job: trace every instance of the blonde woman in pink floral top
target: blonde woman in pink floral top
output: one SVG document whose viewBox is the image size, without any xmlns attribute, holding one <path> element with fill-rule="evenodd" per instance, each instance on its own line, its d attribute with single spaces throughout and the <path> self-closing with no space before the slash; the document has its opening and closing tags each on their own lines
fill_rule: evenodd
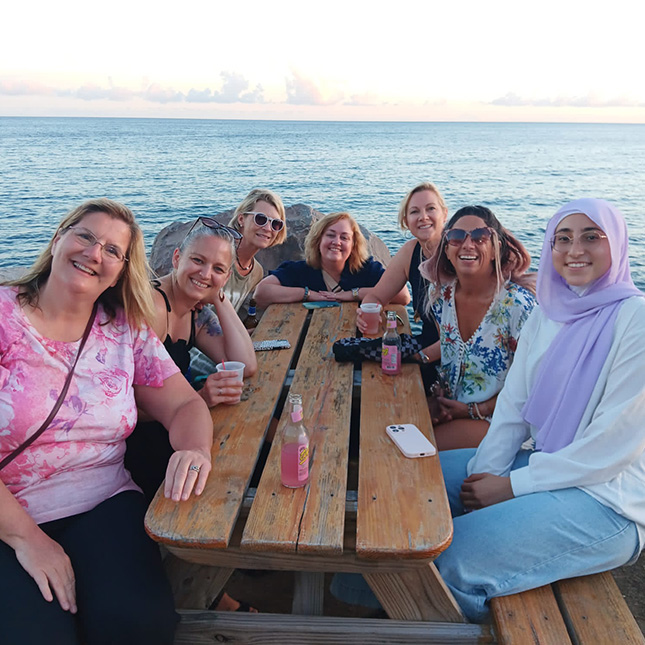
<svg viewBox="0 0 645 645">
<path fill-rule="evenodd" d="M 172 643 L 176 619 L 172 596 L 161 566 L 158 548 L 144 533 L 144 498 L 123 464 L 125 440 L 137 422 L 137 406 L 161 421 L 169 430 L 174 450 L 166 474 L 165 495 L 179 501 L 202 491 L 210 469 L 211 419 L 204 401 L 190 387 L 145 321 L 153 312 L 142 234 L 128 208 L 104 198 L 78 206 L 63 220 L 50 244 L 25 277 L 0 289 L 0 463 L 39 428 L 55 405 L 79 349 L 80 339 L 96 304 L 96 315 L 62 405 L 45 431 L 0 470 L 0 621 L 3 643 Z"/>
</svg>

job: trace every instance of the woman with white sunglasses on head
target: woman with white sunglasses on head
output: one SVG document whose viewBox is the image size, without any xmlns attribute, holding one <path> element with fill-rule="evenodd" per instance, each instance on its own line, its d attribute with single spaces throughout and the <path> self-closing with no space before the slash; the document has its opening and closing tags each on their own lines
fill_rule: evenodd
<svg viewBox="0 0 645 645">
<path fill-rule="evenodd" d="M 260 250 L 284 243 L 287 236 L 285 208 L 281 199 L 277 194 L 267 189 L 253 189 L 236 208 L 229 225 L 240 233 L 243 237 L 239 244 L 235 261 L 224 291 L 238 313 L 247 299 L 264 276 L 263 266 L 254 257 Z"/>
</svg>

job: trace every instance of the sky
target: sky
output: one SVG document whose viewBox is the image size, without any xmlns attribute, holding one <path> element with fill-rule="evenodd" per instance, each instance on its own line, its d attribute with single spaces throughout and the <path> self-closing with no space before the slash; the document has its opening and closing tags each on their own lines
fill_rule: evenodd
<svg viewBox="0 0 645 645">
<path fill-rule="evenodd" d="M 294 1 L 179 0 L 174 2 L 139 0 L 96 2 L 85 0 L 15 0 L 4 5 L 0 33 L 0 116 L 85 116 L 376 121 L 521 121 L 645 123 L 645 53 L 641 4 L 632 0 L 594 1 L 445 0 L 350 0 Z"/>
</svg>

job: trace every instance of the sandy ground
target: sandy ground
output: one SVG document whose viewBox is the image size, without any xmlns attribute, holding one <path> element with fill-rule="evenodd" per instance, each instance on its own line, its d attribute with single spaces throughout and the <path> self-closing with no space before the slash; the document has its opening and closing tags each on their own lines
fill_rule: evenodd
<svg viewBox="0 0 645 645">
<path fill-rule="evenodd" d="M 293 594 L 293 574 L 289 572 L 263 572 L 260 576 L 251 575 L 239 570 L 233 574 L 226 588 L 233 597 L 245 600 L 261 611 L 271 613 L 290 613 Z M 620 568 L 614 572 L 615 579 L 641 629 L 645 634 L 645 556 L 634 565 Z M 331 574 L 326 579 L 326 589 L 324 605 L 326 615 L 335 616 L 358 617 L 373 616 L 373 611 L 350 606 L 338 601 L 331 596 L 328 591 Z"/>
</svg>

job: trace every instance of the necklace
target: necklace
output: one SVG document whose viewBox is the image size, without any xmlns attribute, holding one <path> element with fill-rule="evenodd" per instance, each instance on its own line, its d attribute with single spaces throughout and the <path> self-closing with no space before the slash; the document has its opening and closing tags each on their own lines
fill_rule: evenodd
<svg viewBox="0 0 645 645">
<path fill-rule="evenodd" d="M 251 263 L 247 266 L 243 266 L 239 260 L 239 258 L 236 258 L 236 261 L 239 267 L 242 271 L 247 271 L 251 270 L 254 265 L 254 258 L 251 258 Z"/>
</svg>

